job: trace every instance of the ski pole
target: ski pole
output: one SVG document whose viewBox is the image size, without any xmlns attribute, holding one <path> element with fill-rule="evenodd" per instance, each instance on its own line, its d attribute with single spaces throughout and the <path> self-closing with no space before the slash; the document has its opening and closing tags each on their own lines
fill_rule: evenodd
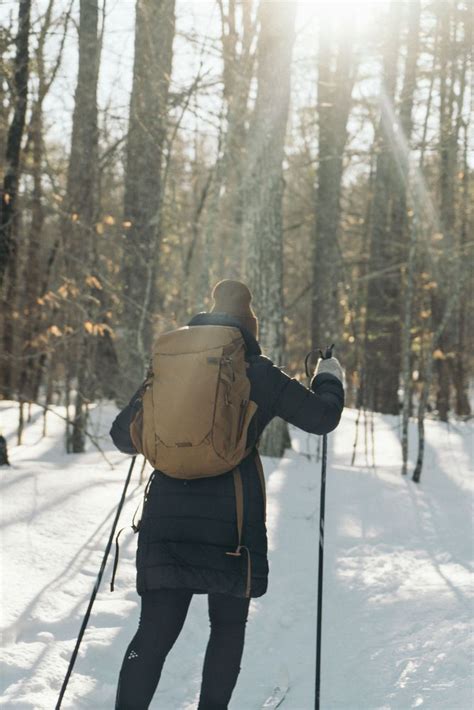
<svg viewBox="0 0 474 710">
<path fill-rule="evenodd" d="M 107 559 L 112 545 L 115 532 L 120 515 L 125 499 L 128 486 L 130 481 L 136 458 L 136 456 L 133 456 L 129 469 L 125 484 L 115 517 L 110 535 L 95 584 L 92 593 L 86 613 L 83 620 L 69 664 L 59 695 L 55 710 L 59 710 L 78 654 L 79 649 L 91 612 L 101 581 L 106 565 Z"/>
<path fill-rule="evenodd" d="M 318 573 L 317 614 L 316 655 L 315 692 L 315 710 L 320 710 L 321 663 L 321 642 L 322 620 L 322 607 L 323 573 L 324 537 L 325 510 L 326 473 L 327 463 L 327 434 L 323 434 L 321 477 L 320 505 L 319 540 Z M 322 359 L 327 359 L 331 357 L 334 344 L 327 347 L 324 354 L 319 350 L 320 355 Z M 308 369 L 308 363 L 310 356 L 316 351 L 312 351 L 305 357 L 305 368 L 308 378 L 311 378 L 311 374 Z"/>
</svg>

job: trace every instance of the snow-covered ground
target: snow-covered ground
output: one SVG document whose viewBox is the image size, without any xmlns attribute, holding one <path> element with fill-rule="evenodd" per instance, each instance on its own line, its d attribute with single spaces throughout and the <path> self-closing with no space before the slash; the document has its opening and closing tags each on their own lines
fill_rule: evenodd
<svg viewBox="0 0 474 710">
<path fill-rule="evenodd" d="M 374 416 L 375 464 L 365 455 L 363 424 L 355 465 L 350 466 L 357 412 L 346 409 L 340 426 L 329 438 L 325 547 L 325 571 L 321 707 L 325 710 L 389 710 L 415 708 L 465 710 L 473 707 L 472 628 L 472 431 L 468 423 L 444 424 L 428 420 L 426 460 L 420 486 L 401 476 L 397 418 Z M 16 446 L 17 405 L 0 402 L 0 430 L 8 437 L 11 467 L 0 468 L 3 643 L 0 671 L 1 708 L 53 709 L 101 561 L 130 460 L 114 450 L 106 435 L 115 410 L 110 406 L 98 407 L 93 412 L 94 428 L 104 455 L 92 446 L 83 456 L 63 453 L 63 410 L 48 414 L 48 436 L 42 437 L 43 413 L 35 406 L 21 446 Z M 282 709 L 309 710 L 313 709 L 320 465 L 315 455 L 318 438 L 293 430 L 293 448 L 281 461 L 263 459 L 267 481 L 270 576 L 269 593 L 251 603 L 242 669 L 229 710 L 258 710 L 283 672 L 288 672 L 290 688 Z M 129 529 L 122 534 L 121 555 L 115 593 L 109 592 L 112 559 L 109 563 L 62 707 L 69 708 L 112 709 L 121 657 L 138 624 L 138 599 L 134 586 L 135 535 Z M 166 710 L 194 710 L 208 633 L 206 597 L 198 594 L 193 600 L 184 629 L 168 659 L 151 708 Z M 128 524 L 143 492 L 136 468 L 120 524 Z M 412 422 L 412 451 L 415 455 L 415 426 Z"/>
</svg>

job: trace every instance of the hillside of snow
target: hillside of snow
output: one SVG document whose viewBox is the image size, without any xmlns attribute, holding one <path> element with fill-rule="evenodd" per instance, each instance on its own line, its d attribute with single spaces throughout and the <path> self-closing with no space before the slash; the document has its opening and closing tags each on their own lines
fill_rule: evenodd
<svg viewBox="0 0 474 710">
<path fill-rule="evenodd" d="M 419 487 L 400 474 L 399 420 L 395 417 L 374 416 L 375 465 L 365 450 L 364 426 L 361 422 L 356 463 L 351 465 L 357 412 L 346 408 L 340 426 L 329 438 L 325 539 L 325 576 L 323 604 L 322 710 L 406 710 L 413 707 L 434 710 L 468 710 L 473 707 L 472 628 L 472 429 L 469 423 L 426 422 L 426 462 Z M 34 406 L 21 446 L 16 446 L 17 404 L 0 401 L 0 431 L 8 438 L 11 467 L 0 467 L 2 580 L 1 599 L 3 649 L 0 661 L 0 703 L 2 708 L 51 710 L 55 703 L 98 571 L 131 459 L 114 450 L 107 433 L 115 411 L 111 405 L 94 408 L 91 428 L 103 452 L 91 445 L 85 455 L 64 454 L 64 409 L 48 414 L 47 435 L 42 437 L 43 412 Z M 263 459 L 267 483 L 270 578 L 268 594 L 251 603 L 242 668 L 229 710 L 259 710 L 283 673 L 288 675 L 290 686 L 282 710 L 311 710 L 314 706 L 314 685 L 320 462 L 316 457 L 319 438 L 292 429 L 293 447 L 282 460 Z M 134 587 L 136 538 L 130 528 L 121 535 L 121 554 L 114 594 L 109 591 L 112 557 L 109 561 L 62 708 L 112 710 L 121 659 L 138 623 L 139 600 Z M 151 710 L 195 710 L 209 628 L 206 596 L 194 596 L 185 626 L 166 663 Z M 143 493 L 138 460 L 119 526 L 128 525 Z M 416 454 L 416 424 L 411 422 L 411 453 Z"/>
</svg>

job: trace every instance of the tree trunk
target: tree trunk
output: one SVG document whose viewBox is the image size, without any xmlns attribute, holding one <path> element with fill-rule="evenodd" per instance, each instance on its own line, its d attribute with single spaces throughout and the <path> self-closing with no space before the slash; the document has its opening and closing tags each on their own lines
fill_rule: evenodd
<svg viewBox="0 0 474 710">
<path fill-rule="evenodd" d="M 153 334 L 153 311 L 156 300 L 156 278 L 161 238 L 160 217 L 162 196 L 161 172 L 167 125 L 167 106 L 172 60 L 172 49 L 175 26 L 175 0 L 137 0 L 136 11 L 135 52 L 127 147 L 124 204 L 124 221 L 130 225 L 126 228 L 123 267 L 124 297 L 123 316 L 124 338 L 123 368 L 125 395 L 131 394 L 143 378 L 150 353 Z"/>
<path fill-rule="evenodd" d="M 449 89 L 449 71 L 451 40 L 452 4 L 439 0 L 437 8 L 440 19 L 441 36 L 440 47 L 440 141 L 439 145 L 440 171 L 439 191 L 440 197 L 440 218 L 446 257 L 450 257 L 448 251 L 453 243 L 453 236 L 452 232 L 455 217 L 453 188 L 454 172 L 452 149 L 452 136 L 451 131 L 453 106 Z M 444 330 L 440 338 L 439 345 L 443 356 L 436 359 L 435 366 L 437 382 L 436 405 L 439 417 L 443 421 L 447 421 L 450 404 L 450 368 L 445 355 L 449 350 L 450 328 Z M 441 318 L 444 304 L 444 296 L 441 292 L 442 286 L 438 284 L 437 293 L 433 293 L 432 308 L 434 321 L 438 322 Z"/>
<path fill-rule="evenodd" d="M 14 234 L 13 230 L 18 191 L 21 145 L 24 129 L 27 104 L 29 68 L 29 41 L 31 0 L 19 0 L 18 32 L 16 39 L 16 52 L 14 64 L 14 109 L 12 121 L 8 132 L 6 152 L 6 167 L 1 198 L 0 223 L 0 288 L 3 283 L 4 276 L 8 265 L 15 257 Z"/>
<path fill-rule="evenodd" d="M 18 385 L 19 395 L 30 402 L 34 399 L 35 392 L 32 384 L 39 378 L 37 372 L 39 361 L 33 343 L 40 332 L 42 316 L 42 308 L 37 302 L 40 292 L 41 273 L 40 275 L 42 235 L 45 216 L 43 204 L 43 155 L 44 151 L 43 124 L 43 103 L 60 64 L 62 53 L 62 46 L 55 67 L 48 82 L 45 73 L 44 51 L 47 35 L 50 28 L 54 0 L 49 1 L 39 35 L 37 49 L 35 53 L 35 61 L 38 80 L 38 93 L 31 112 L 28 141 L 31 146 L 31 175 L 33 182 L 31 201 L 31 220 L 28 239 L 26 262 L 23 271 L 24 294 L 23 301 L 22 361 Z"/>
<path fill-rule="evenodd" d="M 454 271 L 451 267 L 454 252 L 461 246 L 458 234 L 463 232 L 461 227 L 458 231 L 456 217 L 456 181 L 458 169 L 458 142 L 462 119 L 468 59 L 472 39 L 469 24 L 469 16 L 463 27 L 465 36 L 461 42 L 458 33 L 461 26 L 458 13 L 460 9 L 456 3 L 447 3 L 440 0 L 437 7 L 441 29 L 440 54 L 440 131 L 439 154 L 440 165 L 439 180 L 440 214 L 441 239 L 439 243 L 439 252 L 442 257 L 448 276 L 433 294 L 432 307 L 435 322 L 440 321 L 450 294 L 444 282 L 448 283 Z M 436 360 L 437 389 L 436 402 L 439 418 L 443 421 L 447 421 L 451 403 L 451 387 L 454 368 L 453 358 L 460 357 L 456 352 L 459 328 L 459 308 L 440 337 L 439 347 L 443 355 Z"/>
<path fill-rule="evenodd" d="M 408 431 L 411 402 L 412 382 L 411 330 L 415 282 L 415 270 L 418 233 L 420 221 L 418 211 L 418 198 L 415 185 L 410 184 L 410 145 L 413 121 L 412 117 L 416 80 L 419 45 L 420 15 L 421 9 L 419 0 L 415 0 L 410 6 L 406 59 L 399 114 L 398 145 L 399 166 L 398 179 L 398 191 L 394 198 L 391 232 L 398 255 L 395 260 L 399 263 L 407 263 L 405 274 L 404 292 L 402 300 L 401 287 L 398 292 L 400 320 L 402 324 L 400 344 L 401 351 L 400 360 L 403 385 L 402 434 L 402 474 L 407 474 L 408 448 Z M 413 218 L 409 231 L 409 238 L 407 241 L 408 225 L 407 205 L 410 194 L 414 194 Z"/>
<path fill-rule="evenodd" d="M 455 97 L 457 108 L 454 124 L 454 133 L 453 146 L 457 150 L 461 126 L 464 132 L 464 141 L 461 173 L 457 175 L 461 180 L 461 194 L 458 202 L 460 215 L 455 233 L 455 249 L 459 243 L 459 253 L 464 258 L 469 258 L 469 240 L 468 236 L 472 231 L 470 220 L 469 197 L 470 184 L 469 145 L 469 114 L 464 121 L 464 96 L 472 45 L 472 10 L 466 5 L 463 9 L 464 18 L 460 24 L 463 32 L 462 39 L 457 43 L 460 47 L 461 65 L 459 72 L 459 88 Z M 466 319 L 466 303 L 472 303 L 474 285 L 472 277 L 468 282 L 459 302 L 458 311 L 456 315 L 456 331 L 453 335 L 453 344 L 452 348 L 454 356 L 447 361 L 451 367 L 451 377 L 455 392 L 455 411 L 458 416 L 470 416 L 471 410 L 468 393 L 469 387 L 468 365 L 470 353 L 474 344 Z M 454 176 L 458 171 L 454 165 Z M 459 233 L 459 242 L 456 238 Z"/>
<path fill-rule="evenodd" d="M 398 394 L 400 363 L 400 352 L 399 271 L 395 269 L 388 273 L 382 271 L 397 264 L 398 251 L 390 235 L 390 220 L 392 199 L 396 191 L 395 177 L 397 168 L 394 158 L 396 147 L 394 132 L 394 102 L 396 93 L 400 27 L 402 4 L 396 0 L 392 0 L 387 23 L 382 84 L 380 96 L 381 116 L 376 138 L 378 155 L 377 159 L 370 240 L 369 272 L 375 275 L 368 282 L 366 327 L 367 331 L 365 405 L 373 410 L 397 415 L 399 409 Z"/>
<path fill-rule="evenodd" d="M 9 465 L 7 445 L 6 439 L 0 434 L 0 466 L 7 465 Z"/>
<path fill-rule="evenodd" d="M 340 254 L 337 243 L 340 218 L 340 198 L 343 167 L 343 155 L 347 138 L 347 124 L 351 103 L 351 97 L 355 76 L 352 32 L 341 34 L 334 69 L 333 64 L 333 39 L 326 23 L 321 20 L 319 30 L 317 110 L 319 126 L 318 164 L 315 230 L 313 245 L 312 270 L 311 329 L 313 350 L 331 344 L 340 330 L 338 320 L 339 307 L 338 284 L 340 277 Z"/>
<path fill-rule="evenodd" d="M 284 351 L 283 267 L 282 258 L 283 237 L 282 220 L 283 176 L 282 171 L 285 138 L 290 96 L 290 74 L 296 4 L 289 2 L 270 3 L 262 1 L 259 8 L 261 25 L 257 51 L 258 67 L 257 75 L 258 85 L 256 103 L 249 130 L 246 156 L 247 168 L 243 187 L 245 198 L 245 210 L 242 227 L 243 243 L 247 261 L 245 276 L 253 293 L 260 326 L 260 338 L 264 351 L 268 352 L 277 365 L 283 365 Z M 285 424 L 277 419 L 268 430 L 262 442 L 262 453 L 274 456 L 281 456 L 288 441 Z"/>
<path fill-rule="evenodd" d="M 419 437 L 417 462 L 413 473 L 412 480 L 418 484 L 420 481 L 424 457 L 424 418 L 433 374 L 434 352 L 437 347 L 450 320 L 452 314 L 458 303 L 463 286 L 468 274 L 467 269 L 463 266 L 462 259 L 459 257 L 456 270 L 458 278 L 454 280 L 453 287 L 447 300 L 445 305 L 445 309 L 436 331 L 433 333 L 427 355 L 427 363 L 424 375 L 423 387 L 420 397 L 418 412 L 418 431 Z"/>
<path fill-rule="evenodd" d="M 29 44 L 31 0 L 19 0 L 18 30 L 16 40 L 16 51 L 14 63 L 13 98 L 13 116 L 8 132 L 6 148 L 6 163 L 0 205 L 0 290 L 3 285 L 8 268 L 8 284 L 3 296 L 3 352 L 0 367 L 0 395 L 4 398 L 13 398 L 13 352 L 14 336 L 13 329 L 15 304 L 17 292 L 17 259 L 15 237 L 17 218 L 17 198 L 20 170 L 21 144 L 24 130 L 28 92 L 29 64 Z"/>
<path fill-rule="evenodd" d="M 84 452 L 87 405 L 93 395 L 93 376 L 90 370 L 95 335 L 89 324 L 94 321 L 97 300 L 94 295 L 95 283 L 91 278 L 95 267 L 94 258 L 95 227 L 98 217 L 98 128 L 97 89 L 100 55 L 100 45 L 98 31 L 98 0 L 81 0 L 80 5 L 78 78 L 75 94 L 70 158 L 69 163 L 66 202 L 66 218 L 63 223 L 63 238 L 66 251 L 65 257 L 68 279 L 77 286 L 77 295 L 71 304 L 71 316 L 76 332 L 73 365 L 76 382 L 75 412 L 69 445 L 72 453 Z"/>
<path fill-rule="evenodd" d="M 224 66 L 224 97 L 226 105 L 226 122 L 227 128 L 223 142 L 222 173 L 225 190 L 222 200 L 222 216 L 219 235 L 220 239 L 218 269 L 220 277 L 240 278 L 244 256 L 242 246 L 242 224 L 244 207 L 242 186 L 245 167 L 245 147 L 249 114 L 248 105 L 255 55 L 252 48 L 257 30 L 251 16 L 253 0 L 243 0 L 239 3 L 229 0 L 227 15 L 223 14 L 221 1 L 223 58 Z M 241 22 L 239 27 L 237 20 L 237 4 L 240 5 Z"/>
<path fill-rule="evenodd" d="M 409 422 L 411 405 L 412 383 L 411 333 L 416 272 L 415 274 L 419 222 L 416 205 L 410 231 L 410 240 L 405 283 L 405 305 L 403 317 L 402 340 L 402 361 L 403 395 L 402 422 L 402 474 L 407 475 L 408 454 Z"/>
<path fill-rule="evenodd" d="M 466 314 L 466 303 L 473 302 L 472 295 L 474 286 L 472 278 L 467 284 L 464 296 L 459 301 L 458 328 L 455 360 L 453 364 L 453 371 L 452 375 L 456 396 L 455 411 L 458 416 L 468 416 L 472 413 L 467 392 L 469 384 L 468 371 L 469 354 L 472 350 L 473 340 L 469 330 Z M 464 148 L 462 186 L 460 252 L 463 255 L 468 243 L 469 226 L 468 222 L 469 206 L 469 174 L 470 170 L 468 162 L 468 139 L 469 133 L 466 125 L 464 131 Z"/>
</svg>

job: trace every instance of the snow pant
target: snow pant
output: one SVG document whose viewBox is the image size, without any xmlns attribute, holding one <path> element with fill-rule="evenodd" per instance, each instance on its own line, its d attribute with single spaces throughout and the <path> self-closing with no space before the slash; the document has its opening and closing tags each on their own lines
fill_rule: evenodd
<svg viewBox="0 0 474 710">
<path fill-rule="evenodd" d="M 120 672 L 115 710 L 146 710 L 149 706 L 159 681 L 165 659 L 182 630 L 193 593 L 183 589 L 160 589 L 144 593 L 141 598 L 141 612 L 138 630 L 126 651 Z M 246 625 L 250 600 L 211 592 L 208 596 L 209 616 L 211 631 L 204 662 L 200 698 L 198 710 L 226 710 L 240 671 L 240 663 L 243 651 Z"/>
</svg>

